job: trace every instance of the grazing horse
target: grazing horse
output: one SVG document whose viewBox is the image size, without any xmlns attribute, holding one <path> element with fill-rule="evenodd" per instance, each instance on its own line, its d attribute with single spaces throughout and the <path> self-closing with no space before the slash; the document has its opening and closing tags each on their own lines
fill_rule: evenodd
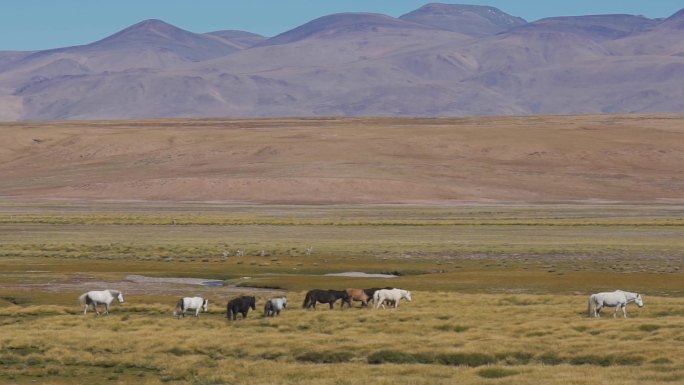
<svg viewBox="0 0 684 385">
<path fill-rule="evenodd" d="M 368 296 L 369 301 L 373 301 L 375 292 L 382 289 L 391 290 L 395 288 L 393 287 L 388 287 L 380 288 L 377 287 L 373 288 L 363 289 L 364 293 Z"/>
<path fill-rule="evenodd" d="M 393 308 L 398 308 L 399 300 L 403 298 L 411 302 L 411 295 L 410 291 L 405 290 L 396 288 L 394 289 L 383 289 L 377 290 L 374 294 L 374 301 L 376 310 L 381 306 L 385 309 L 384 302 L 387 301 L 394 301 Z"/>
<path fill-rule="evenodd" d="M 603 307 L 616 307 L 613 315 L 616 319 L 618 310 L 622 308 L 623 318 L 627 318 L 626 305 L 630 302 L 635 302 L 640 307 L 644 306 L 641 295 L 637 293 L 627 292 L 621 290 L 617 290 L 613 292 L 603 292 L 590 295 L 588 302 L 588 316 L 600 317 L 600 312 Z M 593 306 L 593 312 L 592 309 L 592 304 Z"/>
<path fill-rule="evenodd" d="M 256 300 L 254 296 L 242 296 L 233 299 L 227 303 L 227 319 L 237 320 L 237 313 L 241 313 L 243 315 L 243 319 L 245 319 L 250 307 L 254 310 L 256 309 Z"/>
<path fill-rule="evenodd" d="M 363 289 L 349 288 L 348 287 L 345 291 L 352 301 L 361 301 L 363 308 L 363 306 L 367 306 L 369 298 L 367 294 L 365 293 Z M 349 306 L 351 307 L 351 302 L 350 300 Z"/>
<path fill-rule="evenodd" d="M 305 299 L 303 304 L 303 308 L 308 309 L 312 307 L 315 308 L 317 302 L 325 303 L 329 304 L 331 311 L 333 308 L 334 304 L 338 299 L 342 299 L 341 310 L 344 303 L 348 303 L 351 308 L 351 300 L 349 296 L 345 291 L 333 290 L 313 289 L 306 293 Z"/>
<path fill-rule="evenodd" d="M 280 297 L 275 297 L 267 300 L 264 306 L 264 317 L 272 317 L 278 315 L 283 309 L 287 307 L 287 298 L 284 296 Z"/>
<path fill-rule="evenodd" d="M 116 298 L 119 303 L 124 303 L 123 295 L 120 291 L 114 290 L 104 290 L 100 291 L 90 291 L 83 294 L 79 298 L 79 303 L 83 306 L 84 312 L 84 316 L 87 312 L 88 305 L 92 305 L 93 309 L 98 316 L 100 314 L 97 308 L 97 305 L 104 304 L 105 308 L 104 314 L 107 315 L 110 303 Z"/>
<path fill-rule="evenodd" d="M 201 310 L 208 311 L 208 300 L 198 296 L 196 297 L 186 297 L 179 299 L 173 312 L 173 315 L 180 319 L 182 317 L 184 318 L 186 310 L 191 309 L 195 310 L 195 317 L 199 319 L 199 314 Z"/>
</svg>

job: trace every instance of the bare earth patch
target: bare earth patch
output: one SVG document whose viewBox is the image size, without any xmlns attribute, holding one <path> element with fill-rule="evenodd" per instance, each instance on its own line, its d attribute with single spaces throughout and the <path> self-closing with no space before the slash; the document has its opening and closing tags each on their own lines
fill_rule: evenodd
<svg viewBox="0 0 684 385">
<path fill-rule="evenodd" d="M 612 115 L 436 118 L 347 118 L 313 119 L 173 120 L 0 123 L 3 141 L 0 145 L 0 196 L 48 199 L 57 198 L 97 200 L 206 201 L 275 203 L 390 203 L 611 201 L 616 202 L 675 202 L 684 200 L 684 117 L 677 115 L 633 115 Z"/>
</svg>

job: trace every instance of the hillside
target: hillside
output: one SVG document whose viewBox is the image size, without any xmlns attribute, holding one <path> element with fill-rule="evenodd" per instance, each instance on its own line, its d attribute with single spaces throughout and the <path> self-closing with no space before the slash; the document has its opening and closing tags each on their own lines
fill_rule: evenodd
<svg viewBox="0 0 684 385">
<path fill-rule="evenodd" d="M 0 120 L 110 119 L 196 117 L 367 116 L 443 116 L 684 112 L 684 10 L 662 20 L 627 14 L 552 17 L 530 22 L 493 7 L 431 3 L 397 18 L 386 15 L 367 13 L 343 13 L 322 16 L 271 38 L 229 29 L 206 33 L 192 33 L 159 20 L 145 20 L 87 45 L 32 52 L 0 51 Z"/>
<path fill-rule="evenodd" d="M 0 197 L 128 200 L 215 201 L 285 203 L 489 202 L 494 201 L 537 202 L 601 200 L 627 202 L 684 201 L 684 116 L 603 115 L 581 116 L 444 118 L 335 118 L 231 120 L 167 120 L 1 123 L 0 130 L 4 139 L 0 147 Z"/>
</svg>

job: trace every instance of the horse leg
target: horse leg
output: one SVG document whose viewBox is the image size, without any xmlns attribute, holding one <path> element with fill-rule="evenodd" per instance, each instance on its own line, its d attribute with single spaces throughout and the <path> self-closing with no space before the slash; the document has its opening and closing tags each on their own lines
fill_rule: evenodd
<svg viewBox="0 0 684 385">
<path fill-rule="evenodd" d="M 107 315 L 108 315 L 108 308 L 109 304 L 105 302 L 104 304 L 105 308 L 105 310 L 104 314 Z"/>
<path fill-rule="evenodd" d="M 622 305 L 623 318 L 627 318 L 626 305 L 625 303 L 624 305 Z"/>
<path fill-rule="evenodd" d="M 96 315 L 100 315 L 99 310 L 98 312 L 97 306 L 95 302 L 90 303 L 92 304 L 93 308 L 96 313 Z"/>
<path fill-rule="evenodd" d="M 333 310 L 334 306 L 334 300 L 333 302 L 329 302 L 330 311 L 331 310 Z"/>
<path fill-rule="evenodd" d="M 83 314 L 86 315 L 87 313 L 88 304 L 86 304 L 85 303 L 84 308 Z"/>
<path fill-rule="evenodd" d="M 617 313 L 621 305 L 619 304 L 617 304 L 615 308 L 614 314 L 613 315 L 615 319 L 617 317 Z"/>
</svg>

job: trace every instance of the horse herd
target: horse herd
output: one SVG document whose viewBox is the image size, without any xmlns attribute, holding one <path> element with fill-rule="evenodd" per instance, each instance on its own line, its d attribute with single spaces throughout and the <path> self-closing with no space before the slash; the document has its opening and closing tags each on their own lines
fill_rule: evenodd
<svg viewBox="0 0 684 385">
<path fill-rule="evenodd" d="M 390 287 L 381 288 L 334 290 L 314 289 L 306 292 L 303 308 L 308 309 L 315 308 L 317 303 L 327 303 L 332 310 L 335 303 L 341 299 L 340 310 L 344 307 L 345 303 L 352 308 L 352 301 L 360 301 L 362 306 L 368 306 L 369 301 L 373 301 L 376 308 L 385 308 L 385 303 L 396 308 L 402 298 L 411 301 L 411 291 Z M 116 290 L 104 290 L 100 291 L 90 291 L 83 294 L 78 298 L 83 308 L 83 315 L 87 314 L 88 307 L 92 306 L 93 310 L 99 315 L 98 305 L 104 305 L 104 314 L 109 314 L 109 306 L 113 300 L 117 299 L 119 303 L 124 303 L 123 293 Z M 226 318 L 230 320 L 236 320 L 239 313 L 245 319 L 250 309 L 256 310 L 256 298 L 252 296 L 240 296 L 229 301 L 226 306 Z M 194 310 L 197 318 L 201 310 L 208 312 L 208 299 L 197 296 L 195 297 L 184 297 L 178 300 L 172 314 L 178 318 L 182 318 L 188 310 Z M 264 317 L 271 317 L 279 315 L 281 311 L 287 307 L 287 298 L 283 296 L 269 298 L 264 305 Z"/>
<path fill-rule="evenodd" d="M 303 308 L 308 309 L 315 308 L 317 303 L 327 303 L 332 310 L 336 301 L 341 300 L 340 309 L 346 304 L 352 308 L 352 301 L 360 301 L 362 307 L 373 301 L 375 308 L 385 308 L 385 303 L 397 309 L 400 299 L 411 301 L 411 291 L 390 287 L 381 288 L 334 290 L 314 289 L 307 292 L 304 299 Z M 617 290 L 613 292 L 603 292 L 590 295 L 588 301 L 588 316 L 600 317 L 600 312 L 603 307 L 615 307 L 613 318 L 617 317 L 618 310 L 622 310 L 623 318 L 627 318 L 626 305 L 633 301 L 639 308 L 644 306 L 642 295 L 636 293 Z M 123 294 L 116 290 L 103 290 L 101 291 L 90 291 L 81 295 L 79 299 L 85 316 L 89 305 L 99 315 L 98 305 L 104 305 L 104 314 L 109 314 L 109 306 L 115 298 L 120 303 L 124 302 Z M 228 301 L 226 308 L 226 318 L 236 320 L 239 312 L 245 319 L 250 309 L 256 310 L 256 298 L 252 296 L 241 296 Z M 184 297 L 177 301 L 173 314 L 177 318 L 184 317 L 187 310 L 194 310 L 197 318 L 202 310 L 208 311 L 208 300 L 201 297 Z M 269 298 L 264 305 L 264 316 L 271 317 L 279 315 L 281 311 L 287 307 L 287 300 L 285 296 Z"/>
</svg>

